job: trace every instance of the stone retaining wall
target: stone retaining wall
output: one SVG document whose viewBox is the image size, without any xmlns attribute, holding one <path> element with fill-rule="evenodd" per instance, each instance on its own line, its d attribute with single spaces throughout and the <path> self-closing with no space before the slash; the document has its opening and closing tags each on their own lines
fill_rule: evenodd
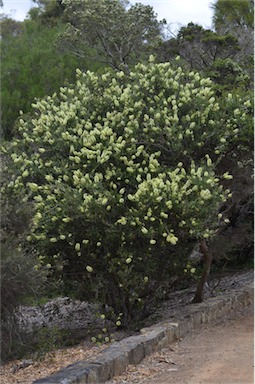
<svg viewBox="0 0 255 384">
<path fill-rule="evenodd" d="M 64 384 L 85 383 L 89 384 L 96 383 L 102 383 L 122 373 L 129 364 L 138 364 L 148 355 L 165 347 L 174 341 L 183 336 L 192 329 L 204 323 L 209 323 L 254 302 L 254 287 L 251 283 L 250 285 L 223 295 L 207 299 L 204 303 L 192 304 L 184 307 L 178 316 L 140 330 L 141 335 L 133 336 L 124 339 L 111 345 L 94 358 L 89 361 L 79 361 L 70 365 L 54 374 L 48 377 L 34 381 L 34 384 Z"/>
</svg>

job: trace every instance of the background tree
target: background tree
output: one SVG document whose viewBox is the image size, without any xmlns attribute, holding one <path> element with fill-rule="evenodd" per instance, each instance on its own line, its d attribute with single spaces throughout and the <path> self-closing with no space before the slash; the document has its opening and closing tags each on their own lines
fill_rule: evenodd
<svg viewBox="0 0 255 384">
<path fill-rule="evenodd" d="M 239 89 L 239 93 L 242 89 L 246 90 L 250 88 L 251 81 L 250 77 L 244 69 L 236 62 L 230 59 L 217 59 L 211 65 L 207 72 L 208 76 L 216 83 L 216 87 L 219 92 L 228 91 L 232 91 L 235 89 Z"/>
<path fill-rule="evenodd" d="M 67 52 L 60 52 L 55 44 L 56 37 L 63 29 L 62 24 L 52 27 L 34 20 L 27 20 L 21 23 L 5 17 L 1 22 L 1 43 L 0 41 L 2 55 L 1 83 L 2 117 L 1 126 L 2 136 L 7 139 L 11 139 L 15 131 L 14 126 L 15 121 L 19 115 L 19 110 L 23 110 L 24 114 L 31 112 L 31 104 L 36 97 L 42 97 L 52 93 L 75 79 L 75 69 L 78 67 L 85 69 L 88 67 L 96 69 L 101 66 L 84 58 L 81 60 Z"/>
<path fill-rule="evenodd" d="M 169 61 L 173 62 L 176 55 L 179 55 L 182 61 L 182 65 L 190 69 L 201 71 L 204 75 L 212 78 L 220 91 L 237 87 L 241 87 L 246 88 L 251 87 L 252 83 L 249 69 L 244 62 L 240 62 L 241 51 L 242 49 L 237 37 L 230 34 L 219 34 L 196 24 L 190 23 L 187 26 L 180 28 L 176 38 L 172 38 L 168 40 L 160 42 L 157 49 L 159 61 Z M 248 59 L 252 62 L 252 56 Z"/>
<path fill-rule="evenodd" d="M 87 53 L 87 46 L 94 47 L 98 55 L 98 59 L 103 61 L 115 69 L 127 69 L 128 66 L 143 60 L 144 56 L 148 56 L 158 39 L 160 39 L 162 26 L 164 21 L 158 22 L 152 7 L 139 4 L 130 6 L 128 1 L 120 0 L 101 0 L 97 1 L 89 0 L 79 0 L 75 1 L 67 0 L 62 1 L 65 8 L 65 18 L 69 23 L 65 33 L 61 38 L 62 44 L 68 44 L 69 50 L 80 57 L 84 57 Z"/>
<path fill-rule="evenodd" d="M 65 7 L 62 1 L 63 0 L 33 0 L 33 2 L 37 4 L 37 7 L 31 8 L 29 12 L 29 17 L 32 19 L 36 19 L 36 20 L 48 25 L 54 26 L 55 25 L 60 23 L 58 22 L 63 22 L 64 20 L 63 16 Z"/>
<path fill-rule="evenodd" d="M 254 0 L 234 0 L 236 1 L 228 0 L 217 0 L 210 5 L 214 12 L 213 17 L 213 25 L 216 31 L 220 32 L 225 34 L 230 33 L 235 35 L 240 33 L 240 29 L 241 30 L 253 29 L 254 25 Z"/>
<path fill-rule="evenodd" d="M 201 26 L 190 22 L 187 26 L 181 27 L 176 37 L 161 42 L 158 49 L 159 55 L 159 59 L 165 61 L 169 60 L 173 61 L 176 56 L 179 55 L 183 61 L 188 67 L 190 69 L 205 71 L 210 67 L 215 60 L 220 59 L 224 60 L 229 58 L 233 58 L 237 50 L 240 49 L 236 38 L 231 35 L 221 35 L 208 29 L 205 29 Z"/>
<path fill-rule="evenodd" d="M 213 25 L 216 31 L 221 34 L 231 34 L 237 38 L 240 48 L 236 54 L 235 59 L 240 66 L 245 67 L 248 72 L 252 80 L 254 76 L 254 0 L 238 0 L 234 1 L 228 0 L 217 0 L 211 6 L 214 12 L 213 17 Z M 252 83 L 251 86 L 253 88 Z"/>
<path fill-rule="evenodd" d="M 17 36 L 21 35 L 23 31 L 23 23 L 10 18 L 8 16 L 3 14 L 0 19 L 1 25 L 1 39 L 6 39 Z"/>
</svg>

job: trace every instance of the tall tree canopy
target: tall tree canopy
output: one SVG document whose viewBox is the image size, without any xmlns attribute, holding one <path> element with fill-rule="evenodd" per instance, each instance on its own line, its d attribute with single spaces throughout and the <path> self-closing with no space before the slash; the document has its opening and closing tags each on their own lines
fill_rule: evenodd
<svg viewBox="0 0 255 384">
<path fill-rule="evenodd" d="M 69 44 L 69 49 L 77 55 L 82 56 L 86 55 L 87 45 L 95 48 L 100 59 L 108 64 L 115 69 L 126 69 L 131 64 L 138 62 L 151 47 L 155 45 L 161 34 L 161 31 L 164 21 L 158 22 L 152 7 L 139 4 L 130 6 L 128 1 L 124 0 L 78 0 L 74 1 L 70 0 L 63 0 L 62 2 L 65 8 L 65 16 L 69 23 L 66 31 L 62 38 L 62 44 Z"/>
<path fill-rule="evenodd" d="M 34 8 L 32 8 L 29 12 L 29 14 L 32 19 L 36 19 L 42 21 L 40 22 L 46 23 L 50 25 L 54 25 L 63 19 L 63 15 L 65 7 L 64 6 L 62 0 L 33 0 L 33 2 L 37 4 L 38 7 Z"/>
<path fill-rule="evenodd" d="M 230 34 L 226 35 L 221 35 L 208 29 L 205 29 L 199 25 L 191 22 L 186 26 L 180 28 L 176 38 L 170 39 L 161 43 L 159 50 L 159 54 L 163 54 L 162 58 L 166 61 L 173 59 L 178 55 L 189 65 L 190 69 L 203 70 L 209 67 L 215 60 L 220 59 L 233 58 L 237 50 L 239 50 L 239 46 L 236 38 Z"/>
<path fill-rule="evenodd" d="M 254 27 L 254 0 L 234 0 L 236 1 L 228 0 L 218 0 L 210 6 L 214 10 L 213 20 L 213 24 L 216 31 L 223 32 L 230 32 L 233 34 L 237 33 L 240 29 L 244 30 Z"/>
<path fill-rule="evenodd" d="M 207 76 L 211 77 L 217 85 L 226 89 L 230 89 L 236 87 L 246 87 L 250 85 L 251 71 L 251 65 L 249 66 L 246 64 L 253 59 L 244 48 L 237 37 L 229 33 L 225 34 L 220 34 L 209 29 L 205 29 L 201 26 L 190 22 L 188 25 L 181 28 L 176 37 L 160 43 L 156 49 L 159 61 L 173 61 L 178 54 L 181 57 L 183 65 L 189 68 L 201 71 Z"/>
<path fill-rule="evenodd" d="M 240 65 L 246 68 L 251 78 L 254 76 L 254 0 L 237 0 L 233 1 L 229 0 L 218 0 L 213 4 L 211 6 L 214 12 L 213 17 L 213 26 L 218 33 L 225 34 L 230 33 L 237 38 L 240 49 L 235 56 L 235 60 Z"/>
</svg>

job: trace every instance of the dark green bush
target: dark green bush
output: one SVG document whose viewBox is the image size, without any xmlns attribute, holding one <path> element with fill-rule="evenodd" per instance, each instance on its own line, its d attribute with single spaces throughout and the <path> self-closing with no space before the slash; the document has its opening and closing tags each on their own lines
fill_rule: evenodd
<svg viewBox="0 0 255 384">
<path fill-rule="evenodd" d="M 17 311 L 20 305 L 30 296 L 36 297 L 40 295 L 40 291 L 43 287 L 44 279 L 43 271 L 35 271 L 35 267 L 37 260 L 36 254 L 32 247 L 24 247 L 24 240 L 29 228 L 32 215 L 31 204 L 21 200 L 25 197 L 18 193 L 11 195 L 1 193 L 1 229 L 0 233 L 1 245 L 0 279 L 1 307 L 1 360 L 18 357 L 25 351 L 29 349 L 27 337 L 19 325 L 19 320 L 17 316 Z M 3 161 L 3 171 L 1 175 L 2 184 L 7 181 L 9 176 Z"/>
</svg>

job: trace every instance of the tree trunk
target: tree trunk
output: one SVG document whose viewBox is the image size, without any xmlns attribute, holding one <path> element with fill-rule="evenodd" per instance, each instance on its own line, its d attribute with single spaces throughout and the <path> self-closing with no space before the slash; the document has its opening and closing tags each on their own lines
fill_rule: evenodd
<svg viewBox="0 0 255 384">
<path fill-rule="evenodd" d="M 199 249 L 203 256 L 203 260 L 204 264 L 202 274 L 197 286 L 196 292 L 194 297 L 192 301 L 192 303 L 198 303 L 203 301 L 204 297 L 204 287 L 210 272 L 211 265 L 213 257 L 209 251 L 208 247 L 205 240 L 204 239 L 200 241 Z"/>
</svg>

